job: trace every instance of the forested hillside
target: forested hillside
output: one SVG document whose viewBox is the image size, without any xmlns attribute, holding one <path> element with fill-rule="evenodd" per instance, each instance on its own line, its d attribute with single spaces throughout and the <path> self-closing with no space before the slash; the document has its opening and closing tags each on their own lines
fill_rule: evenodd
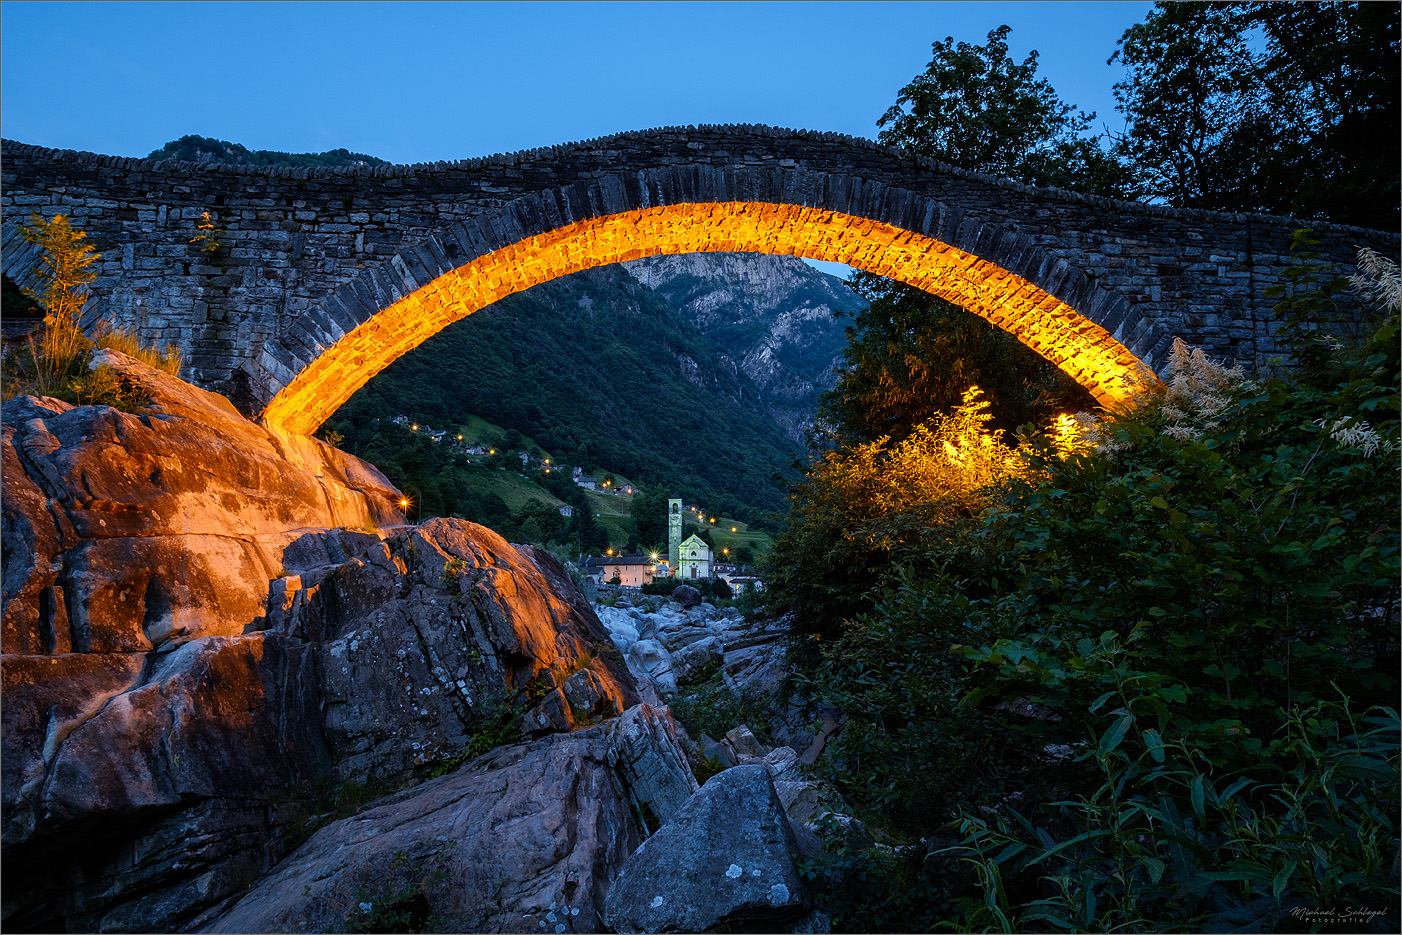
<svg viewBox="0 0 1402 935">
<path fill-rule="evenodd" d="M 545 450 L 571 465 L 620 472 L 645 485 L 665 485 L 673 494 L 750 521 L 785 508 L 785 494 L 776 476 L 789 471 L 802 450 L 765 413 L 763 393 L 725 350 L 619 266 L 578 273 L 510 297 L 447 328 L 385 369 L 328 421 L 328 428 L 350 438 L 363 436 L 356 428 L 400 414 L 437 426 L 457 424 L 473 414 L 533 437 Z"/>
</svg>

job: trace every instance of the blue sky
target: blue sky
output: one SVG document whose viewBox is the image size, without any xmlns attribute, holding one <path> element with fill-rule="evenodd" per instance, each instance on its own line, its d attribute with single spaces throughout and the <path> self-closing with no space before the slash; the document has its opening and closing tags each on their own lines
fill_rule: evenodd
<svg viewBox="0 0 1402 935">
<path fill-rule="evenodd" d="M 1105 65 L 1124 29 L 1143 19 L 1152 5 L 1144 2 L 710 2 L 636 3 L 42 2 L 7 0 L 0 7 L 0 131 L 8 140 L 119 155 L 144 156 L 168 141 L 190 133 L 238 142 L 254 149 L 318 152 L 341 147 L 402 163 L 450 160 L 536 147 L 650 127 L 704 123 L 759 123 L 875 137 L 878 119 L 903 85 L 926 68 L 932 41 L 946 37 L 981 44 L 990 30 L 1007 22 L 1013 57 L 1039 51 L 1039 71 L 1065 99 L 1118 129 L 1111 88 L 1121 69 Z"/>
</svg>

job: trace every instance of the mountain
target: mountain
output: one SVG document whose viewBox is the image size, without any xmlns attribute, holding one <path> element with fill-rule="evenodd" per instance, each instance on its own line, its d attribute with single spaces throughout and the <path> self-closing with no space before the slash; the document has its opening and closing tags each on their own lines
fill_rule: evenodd
<svg viewBox="0 0 1402 935">
<path fill-rule="evenodd" d="M 852 313 L 865 307 L 865 301 L 836 277 L 821 273 L 795 257 L 748 253 L 697 253 L 646 258 L 621 264 L 634 278 L 660 295 L 720 345 L 764 394 L 766 410 L 794 441 L 801 442 L 813 422 L 819 396 L 834 385 L 833 370 L 846 343 L 844 327 L 836 317 L 839 312 Z"/>
<path fill-rule="evenodd" d="M 556 279 L 500 301 L 452 325 L 398 359 L 358 391 L 329 421 L 328 428 L 356 442 L 351 450 L 369 456 L 368 424 L 400 414 L 439 427 L 459 424 L 476 415 L 529 436 L 564 463 L 622 473 L 645 485 L 664 485 L 674 495 L 747 521 L 786 510 L 786 494 L 776 475 L 787 473 L 803 450 L 768 414 L 768 397 L 729 351 L 621 266 L 607 266 Z"/>
<path fill-rule="evenodd" d="M 261 150 L 252 151 L 240 144 L 192 135 L 186 135 L 150 153 L 147 158 L 154 160 L 174 160 L 201 163 L 266 166 L 378 166 L 388 164 L 385 160 L 359 153 L 352 153 L 343 148 L 318 154 L 304 153 L 299 154 Z"/>
</svg>

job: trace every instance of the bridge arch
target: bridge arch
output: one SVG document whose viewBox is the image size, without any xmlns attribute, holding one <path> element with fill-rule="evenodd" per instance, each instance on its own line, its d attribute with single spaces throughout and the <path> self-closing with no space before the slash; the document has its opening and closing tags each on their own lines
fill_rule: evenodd
<svg viewBox="0 0 1402 935">
<path fill-rule="evenodd" d="M 719 251 L 778 253 L 843 263 L 908 283 L 959 305 L 1013 334 L 1088 389 L 1104 405 L 1124 402 L 1146 384 L 1155 384 L 1171 338 L 1119 294 L 1007 225 L 983 221 L 931 196 L 866 179 L 785 166 L 721 167 L 682 164 L 603 176 L 591 182 L 539 191 L 440 230 L 347 282 L 265 344 L 251 366 L 255 393 L 268 401 L 261 418 L 284 430 L 308 435 L 383 367 L 451 323 L 515 292 L 582 269 L 659 254 Z"/>
</svg>

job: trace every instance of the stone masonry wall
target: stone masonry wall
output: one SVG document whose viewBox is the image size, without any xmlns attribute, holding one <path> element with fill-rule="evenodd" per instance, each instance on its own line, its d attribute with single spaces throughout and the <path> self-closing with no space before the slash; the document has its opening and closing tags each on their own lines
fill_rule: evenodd
<svg viewBox="0 0 1402 935">
<path fill-rule="evenodd" d="M 357 281 L 391 286 L 361 290 L 393 300 L 424 278 L 415 259 L 446 244 L 449 264 L 483 252 L 466 246 L 462 257 L 451 257 L 468 224 L 489 245 L 511 243 L 514 231 L 546 228 L 555 209 L 574 220 L 608 213 L 618 206 L 748 200 L 908 217 L 910 229 L 938 230 L 960 247 L 1006 265 L 1011 243 L 1025 270 L 1014 270 L 1093 319 L 1140 322 L 1137 354 L 1158 370 L 1168 341 L 1176 335 L 1218 357 L 1260 365 L 1276 352 L 1267 287 L 1282 280 L 1292 230 L 1310 225 L 1327 260 L 1348 270 L 1360 245 L 1396 255 L 1398 235 L 1286 218 L 1179 210 L 1022 186 L 836 134 L 742 126 L 647 130 L 540 150 L 451 163 L 371 168 L 271 168 L 163 163 L 48 149 L 5 141 L 0 169 L 0 253 L 6 273 L 22 285 L 32 281 L 38 253 L 15 230 L 30 213 L 69 215 L 103 254 L 86 317 L 136 329 L 143 338 L 182 346 L 192 381 L 231 396 L 245 411 L 257 411 L 280 386 L 258 362 L 269 347 L 291 347 L 298 327 L 326 342 L 339 332 L 297 323 Z M 207 254 L 194 239 L 205 211 L 217 227 L 218 250 Z M 1083 308 L 1091 294 L 1102 295 L 1095 316 Z M 976 247 L 1001 240 L 1002 248 L 985 254 Z"/>
</svg>

